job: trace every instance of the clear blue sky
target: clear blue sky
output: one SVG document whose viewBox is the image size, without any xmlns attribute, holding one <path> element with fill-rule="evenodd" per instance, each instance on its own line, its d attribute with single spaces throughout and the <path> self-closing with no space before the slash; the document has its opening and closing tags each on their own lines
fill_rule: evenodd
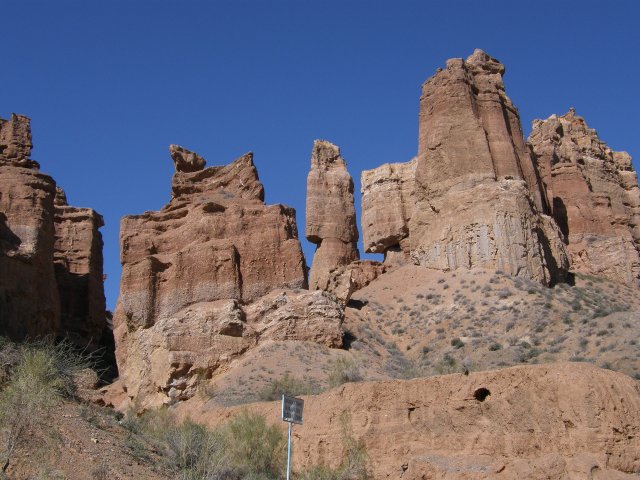
<svg viewBox="0 0 640 480">
<path fill-rule="evenodd" d="M 506 91 L 520 110 L 526 136 L 532 120 L 566 112 L 572 105 L 613 149 L 627 150 L 636 160 L 640 159 L 639 97 L 640 1 L 538 1 L 532 2 L 288 0 L 173 1 L 1 0 L 2 50 L 0 57 L 0 117 L 7 118 L 11 111 L 31 116 L 34 139 L 33 157 L 66 191 L 71 204 L 96 208 L 104 217 L 106 292 L 109 308 L 115 307 L 119 278 L 119 219 L 124 215 L 159 209 L 168 201 L 173 165 L 166 148 L 172 142 L 203 154 L 209 165 L 225 164 L 247 151 L 253 151 L 268 202 L 289 204 L 297 209 L 299 230 L 309 265 L 314 248 L 303 239 L 306 178 L 313 139 L 328 139 L 341 147 L 358 190 L 360 171 L 388 162 L 409 160 L 416 152 L 418 103 L 421 84 L 451 57 L 466 57 L 479 47 L 506 64 Z"/>
</svg>

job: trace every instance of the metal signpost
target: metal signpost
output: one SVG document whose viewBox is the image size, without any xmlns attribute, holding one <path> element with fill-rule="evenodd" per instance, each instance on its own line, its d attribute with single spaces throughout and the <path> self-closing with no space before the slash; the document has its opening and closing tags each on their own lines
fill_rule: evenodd
<svg viewBox="0 0 640 480">
<path fill-rule="evenodd" d="M 282 397 L 282 420 L 289 423 L 288 430 L 287 468 L 287 472 L 286 479 L 289 480 L 290 478 L 291 443 L 291 439 L 292 423 L 301 424 L 303 423 L 303 414 L 304 400 L 297 398 L 288 396 L 283 394 Z"/>
</svg>

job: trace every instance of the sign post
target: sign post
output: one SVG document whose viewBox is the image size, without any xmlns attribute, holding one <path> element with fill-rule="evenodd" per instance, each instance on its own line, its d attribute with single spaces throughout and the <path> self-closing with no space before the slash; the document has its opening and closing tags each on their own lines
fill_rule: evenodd
<svg viewBox="0 0 640 480">
<path fill-rule="evenodd" d="M 292 424 L 296 423 L 301 425 L 303 420 L 303 414 L 304 400 L 282 394 L 282 420 L 288 422 L 288 436 L 287 459 L 287 470 L 286 479 L 290 480 L 291 449 L 291 440 Z"/>
</svg>

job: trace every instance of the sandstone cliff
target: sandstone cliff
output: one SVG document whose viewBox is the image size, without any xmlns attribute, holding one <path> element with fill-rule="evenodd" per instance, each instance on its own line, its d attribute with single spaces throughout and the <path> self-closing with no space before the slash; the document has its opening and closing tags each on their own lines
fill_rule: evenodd
<svg viewBox="0 0 640 480">
<path fill-rule="evenodd" d="M 198 385 L 226 367 L 230 361 L 264 339 L 310 340 L 332 347 L 342 345 L 342 308 L 333 299 L 322 292 L 311 293 L 298 290 L 307 287 L 304 256 L 298 238 L 294 209 L 281 205 L 264 205 L 264 193 L 250 152 L 228 165 L 205 168 L 203 157 L 173 144 L 169 149 L 175 164 L 171 202 L 160 210 L 123 218 L 121 225 L 121 260 L 123 267 L 118 304 L 114 316 L 116 351 L 122 384 L 130 398 L 135 398 L 147 406 L 192 397 Z"/>
<path fill-rule="evenodd" d="M 54 201 L 56 185 L 52 178 L 40 172 L 38 163 L 29 159 L 32 146 L 29 118 L 13 114 L 10 120 L 0 120 L 0 299 L 0 333 L 14 339 L 21 339 L 32 336 L 58 333 L 60 326 L 60 306 L 54 271 Z"/>
<path fill-rule="evenodd" d="M 560 117 L 553 115 L 544 121 L 536 120 L 528 140 L 534 155 L 550 200 L 552 214 L 566 238 L 573 270 L 607 278 L 620 282 L 637 284 L 640 274 L 640 190 L 630 156 L 625 152 L 615 152 L 599 139 L 595 130 L 589 128 L 583 119 L 572 111 Z"/>
<path fill-rule="evenodd" d="M 69 207 L 61 189 L 56 198 L 56 184 L 52 178 L 40 172 L 38 163 L 29 158 L 32 147 L 30 121 L 27 117 L 13 114 L 10 120 L 0 120 L 0 333 L 14 339 L 51 335 L 67 337 L 80 345 L 97 346 L 106 326 L 105 305 L 102 272 L 102 241 L 99 229 L 103 224 L 102 217 L 91 209 Z"/>
<path fill-rule="evenodd" d="M 54 217 L 54 268 L 61 306 L 61 330 L 78 344 L 89 343 L 96 346 L 100 341 L 106 326 L 106 308 L 103 283 L 103 241 L 99 230 L 104 224 L 102 216 L 90 208 L 79 208 L 68 205 L 63 191 L 59 187 L 55 198 Z"/>
<path fill-rule="evenodd" d="M 425 266 L 444 270 L 477 266 L 501 269 L 512 275 L 531 278 L 546 284 L 562 278 L 568 266 L 560 235 L 555 226 L 545 214 L 546 202 L 534 164 L 524 142 L 517 111 L 505 93 L 502 78 L 504 66 L 479 49 L 466 60 L 458 59 L 448 60 L 446 70 L 441 70 L 424 84 L 420 105 L 420 130 L 415 191 L 416 205 L 410 228 L 411 255 L 415 262 Z"/>
<path fill-rule="evenodd" d="M 360 257 L 357 249 L 358 233 L 355 216 L 355 211 L 353 194 L 354 186 L 338 147 L 327 141 L 316 140 L 313 146 L 311 160 L 311 169 L 307 178 L 306 221 L 306 238 L 317 246 L 310 272 L 309 285 L 311 289 L 326 289 L 329 275 L 332 271 L 341 266 L 347 265 Z"/>
</svg>

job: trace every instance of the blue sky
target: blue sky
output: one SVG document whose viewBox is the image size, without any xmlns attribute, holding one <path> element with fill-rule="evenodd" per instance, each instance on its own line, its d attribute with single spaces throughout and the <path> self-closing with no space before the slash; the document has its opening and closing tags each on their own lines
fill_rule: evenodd
<svg viewBox="0 0 640 480">
<path fill-rule="evenodd" d="M 538 1 L 534 2 L 424 1 L 314 1 L 298 0 L 174 1 L 0 0 L 2 19 L 0 117 L 7 118 L 13 111 L 31 116 L 35 147 L 32 156 L 66 191 L 71 205 L 96 208 L 106 219 L 103 227 L 107 301 L 110 308 L 115 307 L 119 278 L 119 219 L 124 215 L 159 209 L 168 201 L 173 166 L 166 147 L 173 142 L 202 154 L 210 165 L 226 164 L 247 151 L 253 151 L 268 203 L 284 203 L 297 208 L 299 235 L 304 236 L 305 187 L 313 139 L 327 139 L 340 146 L 359 190 L 359 172 L 387 162 L 406 161 L 416 153 L 418 104 L 421 84 L 451 57 L 466 57 L 479 47 L 506 64 L 506 91 L 520 110 L 526 136 L 533 119 L 566 112 L 572 105 L 613 149 L 628 151 L 636 161 L 640 159 L 639 110 L 640 1 Z M 302 239 L 307 261 L 310 265 L 314 247 Z"/>
</svg>

